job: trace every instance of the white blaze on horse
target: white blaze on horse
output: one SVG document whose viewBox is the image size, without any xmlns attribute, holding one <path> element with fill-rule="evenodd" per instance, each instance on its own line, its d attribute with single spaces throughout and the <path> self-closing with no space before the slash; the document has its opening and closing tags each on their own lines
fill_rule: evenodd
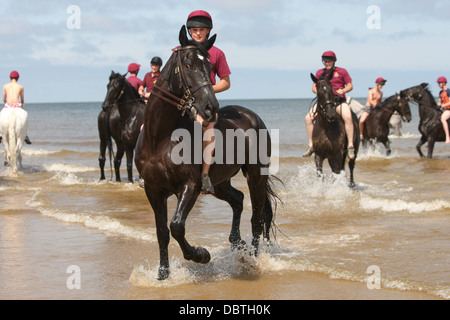
<svg viewBox="0 0 450 320">
<path fill-rule="evenodd" d="M 13 107 L 5 106 L 0 113 L 0 132 L 2 136 L 2 142 L 4 146 L 6 154 L 6 160 L 10 165 L 12 173 L 17 173 L 22 166 L 22 158 L 21 151 L 27 132 L 28 126 L 27 111 L 20 107 Z"/>
</svg>

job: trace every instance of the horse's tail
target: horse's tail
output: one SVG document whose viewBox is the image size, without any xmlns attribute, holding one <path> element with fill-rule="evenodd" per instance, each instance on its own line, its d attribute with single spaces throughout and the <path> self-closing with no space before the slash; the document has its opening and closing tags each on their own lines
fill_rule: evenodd
<svg viewBox="0 0 450 320">
<path fill-rule="evenodd" d="M 269 242 L 270 240 L 270 233 L 271 229 L 276 242 L 276 235 L 275 231 L 280 229 L 276 225 L 274 221 L 277 208 L 278 204 L 283 204 L 283 202 L 278 194 L 274 189 L 274 185 L 275 181 L 283 185 L 284 185 L 281 179 L 273 175 L 270 175 L 267 180 L 266 185 L 266 198 L 263 212 L 264 228 L 263 235 L 265 240 Z"/>
<path fill-rule="evenodd" d="M 17 164 L 17 159 L 18 155 L 17 152 L 17 148 L 18 136 L 16 132 L 16 123 L 17 119 L 15 110 L 11 110 L 9 114 L 8 123 L 8 137 L 7 135 L 8 141 L 8 161 L 12 172 L 15 173 L 18 171 Z"/>
</svg>

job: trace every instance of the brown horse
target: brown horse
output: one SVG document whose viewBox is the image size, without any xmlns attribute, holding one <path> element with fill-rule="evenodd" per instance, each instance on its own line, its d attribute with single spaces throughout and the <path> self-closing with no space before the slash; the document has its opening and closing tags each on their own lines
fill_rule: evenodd
<svg viewBox="0 0 450 320">
<path fill-rule="evenodd" d="M 317 107 L 316 111 L 317 115 L 314 126 L 312 139 L 313 141 L 313 147 L 315 154 L 315 161 L 317 172 L 322 176 L 323 164 L 324 159 L 328 159 L 332 172 L 338 174 L 345 169 L 345 161 L 347 154 L 348 141 L 345 130 L 345 125 L 343 120 L 336 111 L 337 104 L 333 88 L 331 85 L 330 80 L 333 74 L 332 72 L 328 73 L 325 72 L 318 80 L 312 73 L 311 77 L 316 84 L 317 90 Z M 349 160 L 348 164 L 350 172 L 350 188 L 355 186 L 353 173 L 360 142 L 358 122 L 356 115 L 352 112 L 354 135 L 353 141 L 355 150 L 355 159 Z"/>
<path fill-rule="evenodd" d="M 135 164 L 145 182 L 145 192 L 154 212 L 160 253 L 160 264 L 157 278 L 164 281 L 169 275 L 168 243 L 170 238 L 168 225 L 167 198 L 172 195 L 176 195 L 178 202 L 176 210 L 170 223 L 170 232 L 179 244 L 185 259 L 200 263 L 209 263 L 210 253 L 204 248 L 191 246 L 185 238 L 185 222 L 201 190 L 202 148 L 202 132 L 200 124 L 193 121 L 198 112 L 206 121 L 214 121 L 218 112 L 218 120 L 215 129 L 216 144 L 215 155 L 221 154 L 226 155 L 227 162 L 221 165 L 219 161 L 212 164 L 209 173 L 215 192 L 216 197 L 229 203 L 233 211 L 232 228 L 229 239 L 233 248 L 243 247 L 244 243 L 241 239 L 239 226 L 243 205 L 244 194 L 231 186 L 230 180 L 241 170 L 247 179 L 252 206 L 252 253 L 257 254 L 261 235 L 264 230 L 264 238 L 268 240 L 273 216 L 272 203 L 276 196 L 271 187 L 271 177 L 268 173 L 269 163 L 258 159 L 252 162 L 252 146 L 257 146 L 256 151 L 260 154 L 263 150 L 270 157 L 270 137 L 262 120 L 254 112 L 239 106 L 227 106 L 218 111 L 219 105 L 209 79 L 211 71 L 211 65 L 208 60 L 208 51 L 215 41 L 215 36 L 201 44 L 188 40 L 184 25 L 179 36 L 181 47 L 176 48 L 162 71 L 149 99 L 145 116 L 144 128 L 137 142 Z M 230 137 L 225 133 L 240 131 L 255 132 L 256 141 L 246 135 L 241 144 L 234 145 L 234 137 Z M 241 156 L 245 157 L 243 163 L 236 161 Z M 227 148 L 230 144 L 235 146 L 231 151 Z M 181 138 L 177 133 L 185 133 Z"/>
<path fill-rule="evenodd" d="M 364 147 L 366 147 L 368 141 L 373 145 L 377 142 L 382 143 L 386 149 L 386 155 L 389 156 L 391 152 L 389 136 L 389 123 L 392 115 L 397 111 L 401 116 L 404 122 L 411 122 L 411 111 L 408 102 L 398 94 L 394 94 L 385 100 L 380 107 L 377 107 L 372 110 L 364 123 L 363 132 L 363 138 L 362 142 Z"/>
<path fill-rule="evenodd" d="M 420 120 L 418 129 L 422 135 L 420 140 L 416 146 L 416 149 L 421 157 L 425 157 L 421 150 L 422 145 L 428 142 L 428 152 L 427 157 L 432 158 L 435 142 L 441 141 L 445 141 L 445 134 L 442 123 L 440 119 L 442 112 L 438 107 L 434 98 L 428 88 L 428 83 L 422 83 L 421 85 L 415 86 L 401 91 L 400 95 L 404 98 L 414 102 L 418 102 L 419 106 L 419 112 Z M 450 118 L 448 122 L 450 125 Z"/>
</svg>

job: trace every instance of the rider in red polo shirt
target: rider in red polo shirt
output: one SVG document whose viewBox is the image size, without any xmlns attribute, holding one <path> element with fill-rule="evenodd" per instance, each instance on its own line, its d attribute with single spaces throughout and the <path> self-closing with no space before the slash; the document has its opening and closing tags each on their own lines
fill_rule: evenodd
<svg viewBox="0 0 450 320">
<path fill-rule="evenodd" d="M 141 79 L 137 77 L 137 75 L 140 69 L 140 65 L 136 63 L 130 63 L 128 67 L 128 71 L 130 74 L 130 75 L 127 79 L 130 84 L 138 91 L 139 90 L 139 86 L 142 84 L 142 80 Z"/>
<path fill-rule="evenodd" d="M 153 57 L 150 63 L 151 69 L 151 71 L 145 74 L 144 78 L 139 88 L 139 93 L 141 97 L 142 95 L 146 101 L 149 97 L 151 92 L 156 82 L 159 77 L 161 72 L 160 71 L 161 68 L 163 63 L 161 58 L 156 56 L 154 57 Z"/>
<path fill-rule="evenodd" d="M 215 94 L 230 89 L 230 76 L 231 72 L 228 65 L 225 55 L 222 50 L 214 46 L 209 51 L 209 60 L 212 65 L 212 69 L 210 78 Z M 212 159 L 212 155 L 214 151 L 215 142 L 214 133 L 214 126 L 217 120 L 214 122 L 207 122 L 197 113 L 197 121 L 201 123 L 205 137 L 203 143 L 203 151 L 207 146 L 211 151 L 211 153 L 204 154 L 202 172 L 202 194 L 214 194 L 214 189 L 209 177 L 209 170 Z M 188 17 L 186 25 L 190 35 L 195 42 L 202 43 L 209 38 L 210 31 L 213 27 L 212 19 L 208 12 L 200 10 L 192 12 Z M 218 76 L 219 82 L 215 81 Z"/>
<path fill-rule="evenodd" d="M 347 150 L 349 159 L 354 159 L 355 155 L 353 141 L 353 124 L 351 111 L 350 107 L 347 103 L 345 94 L 349 92 L 353 89 L 352 80 L 346 69 L 334 66 L 337 59 L 335 53 L 332 51 L 325 51 L 322 56 L 322 61 L 326 68 L 320 69 L 316 72 L 316 77 L 319 78 L 325 71 L 329 71 L 333 72 L 333 76 L 330 81 L 339 104 L 336 108 L 336 111 L 340 114 L 344 121 L 345 125 L 345 129 L 348 141 L 348 148 Z M 312 136 L 314 126 L 315 114 L 315 108 L 311 109 L 305 117 L 306 128 L 309 141 L 308 149 L 306 151 L 303 155 L 303 157 L 308 157 L 312 155 L 314 151 L 313 149 Z M 312 90 L 316 95 L 317 93 L 316 84 L 314 82 Z"/>
</svg>

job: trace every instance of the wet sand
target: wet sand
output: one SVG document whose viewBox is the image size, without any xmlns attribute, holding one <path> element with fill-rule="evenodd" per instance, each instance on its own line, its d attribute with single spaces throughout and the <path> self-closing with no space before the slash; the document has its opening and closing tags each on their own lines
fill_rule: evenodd
<svg viewBox="0 0 450 320">
<path fill-rule="evenodd" d="M 0 244 L 2 264 L 0 275 L 2 286 L 0 293 L 0 299 L 121 299 L 132 299 L 171 300 L 186 299 L 185 290 L 189 290 L 189 297 L 193 300 L 342 300 L 350 299 L 355 300 L 438 300 L 438 298 L 421 292 L 405 291 L 390 289 L 368 289 L 366 283 L 331 279 L 325 275 L 313 272 L 291 271 L 276 273 L 257 273 L 237 275 L 228 279 L 201 283 L 162 285 L 158 287 L 143 287 L 132 285 L 130 279 L 136 265 L 155 265 L 155 261 L 148 261 L 149 256 L 157 256 L 153 244 L 113 235 L 108 235 L 100 231 L 73 224 L 66 224 L 40 215 L 36 212 L 19 210 L 10 210 L 9 214 L 2 210 L 0 229 Z M 175 255 L 181 254 L 171 241 L 171 250 Z M 79 270 L 79 282 L 74 278 Z M 191 264 L 179 257 L 181 263 Z M 78 271 L 74 271 L 71 266 L 79 267 Z M 148 251 L 148 256 L 141 254 Z M 25 231 L 17 234 L 17 230 Z"/>
</svg>

